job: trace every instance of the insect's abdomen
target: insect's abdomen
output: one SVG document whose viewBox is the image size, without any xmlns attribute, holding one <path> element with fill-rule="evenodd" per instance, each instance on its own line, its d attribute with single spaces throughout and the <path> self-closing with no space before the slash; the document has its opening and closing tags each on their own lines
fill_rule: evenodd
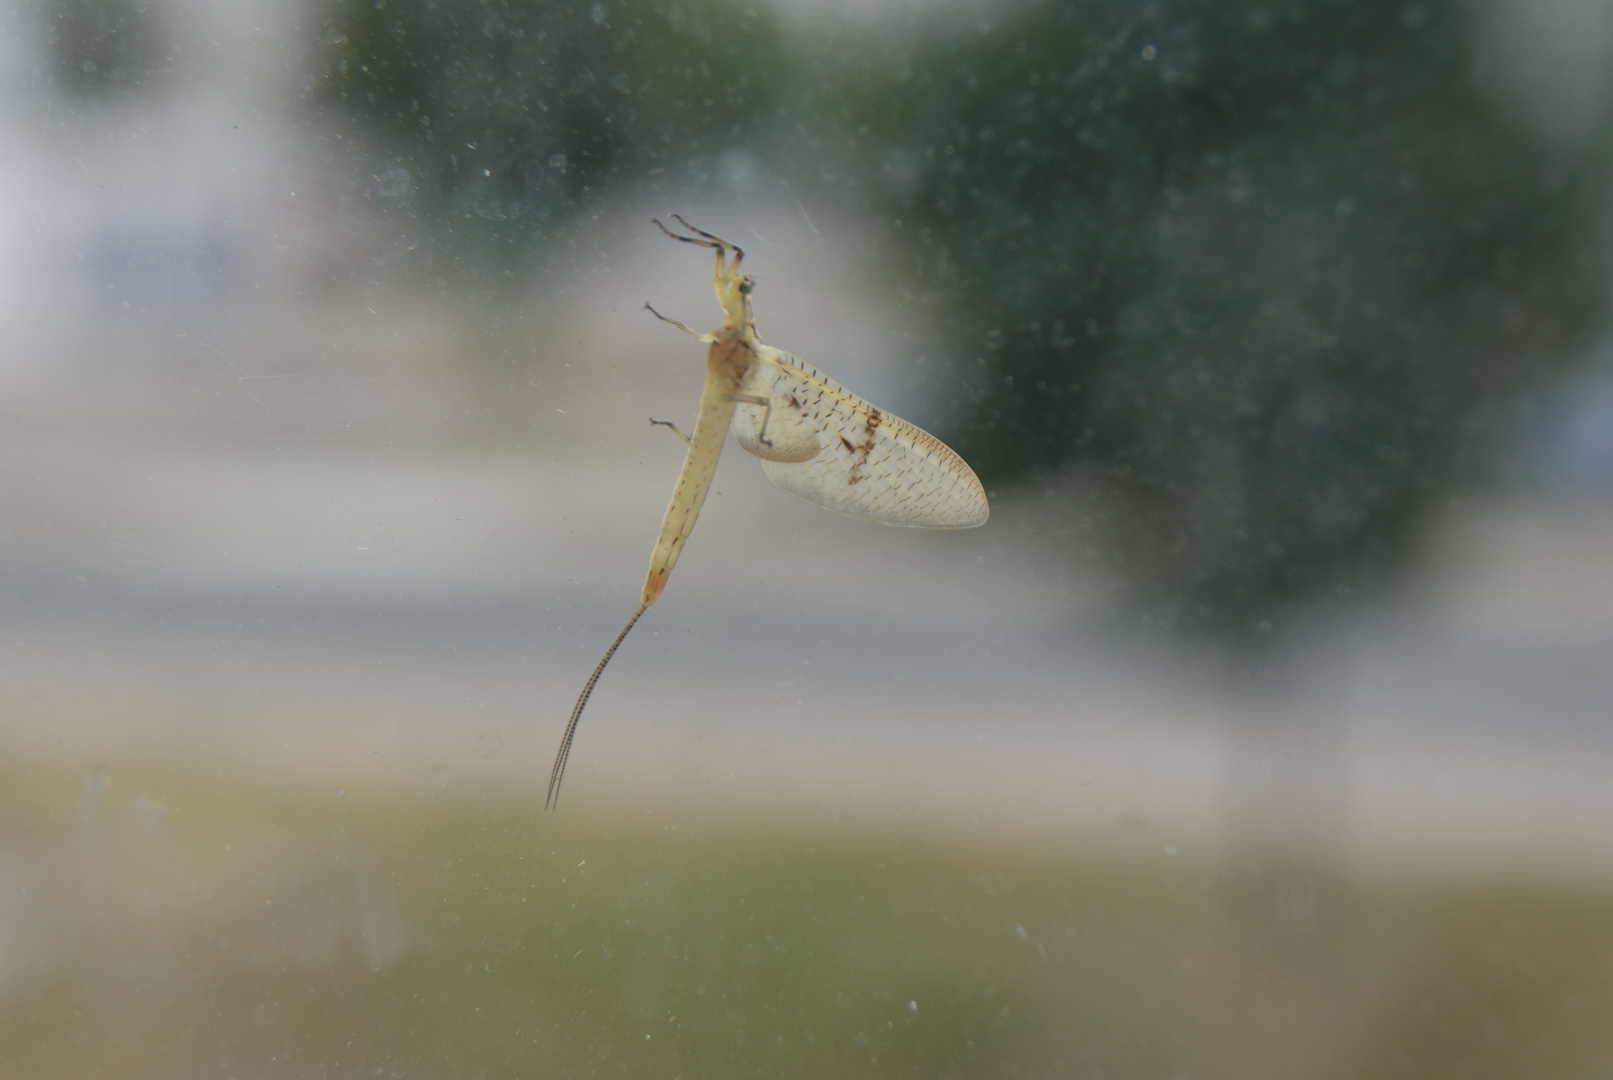
<svg viewBox="0 0 1613 1080">
<path fill-rule="evenodd" d="M 713 343 L 708 351 L 706 381 L 684 464 L 662 523 L 640 601 L 647 606 L 659 597 L 693 527 L 707 494 L 736 406 L 732 396 L 755 356 L 743 340 L 733 339 Z"/>
</svg>

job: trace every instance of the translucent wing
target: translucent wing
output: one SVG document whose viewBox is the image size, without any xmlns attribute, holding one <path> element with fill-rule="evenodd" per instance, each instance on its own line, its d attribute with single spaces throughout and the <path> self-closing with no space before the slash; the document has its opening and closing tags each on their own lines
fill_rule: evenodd
<svg viewBox="0 0 1613 1080">
<path fill-rule="evenodd" d="M 736 393 L 739 403 L 731 427 L 737 444 L 760 458 L 765 475 L 782 491 L 845 515 L 886 524 L 938 528 L 969 528 L 983 524 L 990 513 L 984 490 L 970 467 L 942 441 L 859 398 L 795 356 L 767 346 L 757 346 L 757 359 Z"/>
</svg>

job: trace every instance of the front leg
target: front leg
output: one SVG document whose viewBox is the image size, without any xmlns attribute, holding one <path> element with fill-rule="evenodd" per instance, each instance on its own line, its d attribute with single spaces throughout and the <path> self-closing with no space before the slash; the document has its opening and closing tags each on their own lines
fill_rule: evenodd
<svg viewBox="0 0 1613 1080">
<path fill-rule="evenodd" d="M 644 308 L 657 318 L 676 327 L 696 340 L 710 345 L 715 342 L 716 338 L 714 334 L 699 334 L 684 324 L 677 320 L 669 318 L 663 315 L 646 302 Z"/>
</svg>

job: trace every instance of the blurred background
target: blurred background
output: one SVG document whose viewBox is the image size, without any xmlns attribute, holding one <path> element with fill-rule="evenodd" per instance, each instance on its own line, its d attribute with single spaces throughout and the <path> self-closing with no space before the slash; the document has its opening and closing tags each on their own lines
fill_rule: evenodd
<svg viewBox="0 0 1613 1080">
<path fill-rule="evenodd" d="M 595 0 L 14 0 L 0 4 L 0 1068 L 7 1076 L 230 1077 L 774 1076 L 1481 1077 L 1613 1076 L 1613 336 L 1613 7 L 1598 0 L 939 0 Z M 631 610 L 684 447 L 646 419 L 693 420 L 703 350 L 641 309 L 715 326 L 709 260 L 649 225 L 671 211 L 746 247 L 761 336 L 950 442 L 981 474 L 993 519 L 961 535 L 886 529 L 838 518 L 775 492 L 746 455 L 730 448 L 687 557 L 603 679 L 581 728 L 559 811 L 542 812 L 543 783 L 574 695 Z"/>
</svg>

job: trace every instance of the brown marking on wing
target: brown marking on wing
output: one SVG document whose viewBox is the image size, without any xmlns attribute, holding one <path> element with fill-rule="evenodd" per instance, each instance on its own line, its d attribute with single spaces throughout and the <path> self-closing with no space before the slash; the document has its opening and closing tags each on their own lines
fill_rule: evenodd
<svg viewBox="0 0 1613 1080">
<path fill-rule="evenodd" d="M 876 409 L 871 408 L 864 422 L 864 431 L 861 445 L 855 445 L 842 434 L 841 441 L 848 452 L 854 455 L 855 459 L 847 475 L 847 482 L 853 486 L 861 480 L 861 470 L 866 463 L 875 441 L 875 431 L 883 419 L 882 414 Z"/>
<path fill-rule="evenodd" d="M 860 468 L 867 463 L 867 459 L 875 444 L 875 431 L 883 420 L 883 416 L 877 408 L 870 407 L 865 423 L 865 429 L 863 443 L 858 449 L 859 459 L 855 467 L 860 479 Z"/>
</svg>

